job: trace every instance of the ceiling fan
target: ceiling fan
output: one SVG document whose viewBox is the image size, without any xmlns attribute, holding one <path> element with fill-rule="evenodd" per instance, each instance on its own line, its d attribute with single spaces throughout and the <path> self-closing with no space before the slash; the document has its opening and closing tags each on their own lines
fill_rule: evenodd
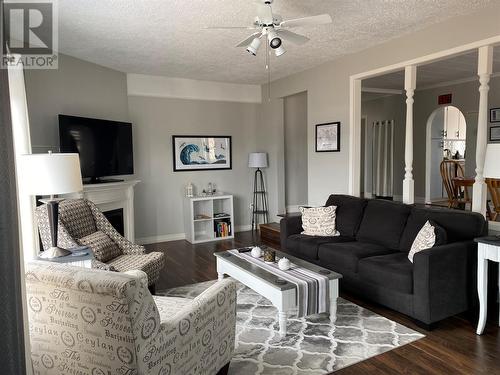
<svg viewBox="0 0 500 375">
<path fill-rule="evenodd" d="M 236 45 L 236 47 L 245 47 L 250 54 L 256 56 L 263 39 L 267 41 L 269 47 L 274 50 L 275 56 L 282 56 L 286 51 L 283 45 L 283 40 L 299 45 L 309 42 L 309 38 L 291 31 L 289 29 L 297 27 L 304 27 L 328 24 L 332 23 L 332 19 L 329 14 L 325 14 L 288 20 L 283 20 L 281 16 L 273 13 L 271 6 L 274 0 L 260 0 L 256 2 L 257 8 L 257 15 L 252 26 L 247 26 L 209 27 L 209 29 L 235 29 L 258 30 L 254 33 Z"/>
</svg>

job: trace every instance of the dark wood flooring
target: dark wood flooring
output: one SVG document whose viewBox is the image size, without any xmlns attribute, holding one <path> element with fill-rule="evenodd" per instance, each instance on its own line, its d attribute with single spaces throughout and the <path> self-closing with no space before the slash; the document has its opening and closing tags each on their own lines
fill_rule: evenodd
<svg viewBox="0 0 500 375">
<path fill-rule="evenodd" d="M 484 334 L 480 336 L 475 335 L 475 324 L 462 317 L 453 317 L 440 322 L 435 330 L 428 332 L 418 328 L 410 318 L 381 306 L 366 302 L 355 296 L 342 294 L 342 297 L 399 323 L 425 334 L 425 338 L 346 368 L 334 373 L 339 375 L 353 374 L 357 375 L 374 374 L 500 374 L 500 337 L 497 317 L 491 317 Z M 176 241 L 147 245 L 148 251 L 163 251 L 166 256 L 166 268 L 156 286 L 157 290 L 217 279 L 214 252 L 261 243 L 259 236 L 254 232 L 237 233 L 234 240 L 192 245 L 185 241 Z"/>
</svg>

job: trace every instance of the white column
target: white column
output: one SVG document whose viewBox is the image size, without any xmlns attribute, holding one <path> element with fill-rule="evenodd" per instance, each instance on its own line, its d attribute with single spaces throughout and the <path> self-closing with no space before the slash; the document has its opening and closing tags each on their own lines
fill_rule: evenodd
<svg viewBox="0 0 500 375">
<path fill-rule="evenodd" d="M 13 55 L 15 62 L 8 67 L 9 94 L 10 100 L 13 135 L 14 150 L 16 159 L 16 170 L 20 155 L 31 153 L 31 145 L 28 112 L 24 76 L 23 65 L 20 61 L 20 55 Z M 25 261 L 35 258 L 37 247 L 37 233 L 34 216 L 34 197 L 23 193 L 22 184 L 24 182 L 18 180 L 18 199 L 20 223 L 20 227 L 22 242 L 22 247 Z"/>
<path fill-rule="evenodd" d="M 476 158 L 476 173 L 475 182 L 473 188 L 473 195 L 472 210 L 480 213 L 486 216 L 487 192 L 487 188 L 484 179 L 483 173 L 487 140 L 488 116 L 488 103 L 489 81 L 492 73 L 493 51 L 493 46 L 484 46 L 479 48 L 478 61 L 478 73 L 480 85 L 479 90 L 480 95 L 479 102 L 478 122 L 477 133 Z"/>
<path fill-rule="evenodd" d="M 356 196 L 360 196 L 361 189 L 360 185 L 361 177 L 361 103 L 361 80 L 351 78 L 350 85 L 350 141 L 349 139 L 351 153 L 350 151 L 349 168 L 350 173 L 349 180 L 349 194 Z"/>
<path fill-rule="evenodd" d="M 406 126 L 405 149 L 405 177 L 403 183 L 403 202 L 407 204 L 413 204 L 415 200 L 414 193 L 414 182 L 412 170 L 413 170 L 413 113 L 414 93 L 416 85 L 416 66 L 407 66 L 405 69 L 405 81 L 404 85 L 407 97 L 406 102 Z"/>
</svg>

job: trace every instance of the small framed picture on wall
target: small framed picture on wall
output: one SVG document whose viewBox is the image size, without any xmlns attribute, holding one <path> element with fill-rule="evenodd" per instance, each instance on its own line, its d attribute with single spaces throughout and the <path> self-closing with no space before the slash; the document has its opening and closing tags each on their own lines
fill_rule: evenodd
<svg viewBox="0 0 500 375">
<path fill-rule="evenodd" d="M 490 141 L 496 142 L 500 141 L 500 126 L 494 126 L 490 127 Z"/>
<path fill-rule="evenodd" d="M 493 108 L 491 109 L 490 110 L 490 122 L 492 123 L 496 123 L 500 122 L 500 108 Z"/>
<path fill-rule="evenodd" d="M 341 122 L 332 122 L 328 123 L 320 124 L 316 125 L 316 143 L 315 148 L 316 152 L 340 152 L 340 130 Z"/>
</svg>

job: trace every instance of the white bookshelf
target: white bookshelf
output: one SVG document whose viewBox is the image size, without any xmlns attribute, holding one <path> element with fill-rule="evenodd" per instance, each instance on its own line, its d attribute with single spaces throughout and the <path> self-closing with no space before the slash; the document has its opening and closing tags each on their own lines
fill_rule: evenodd
<svg viewBox="0 0 500 375">
<path fill-rule="evenodd" d="M 189 198 L 184 198 L 184 223 L 186 238 L 187 241 L 194 244 L 204 242 L 230 239 L 234 238 L 234 222 L 233 199 L 233 195 L 215 195 Z M 217 229 L 222 229 L 223 227 L 227 228 L 226 233 L 222 233 Z M 225 214 L 223 217 L 216 214 Z"/>
</svg>

